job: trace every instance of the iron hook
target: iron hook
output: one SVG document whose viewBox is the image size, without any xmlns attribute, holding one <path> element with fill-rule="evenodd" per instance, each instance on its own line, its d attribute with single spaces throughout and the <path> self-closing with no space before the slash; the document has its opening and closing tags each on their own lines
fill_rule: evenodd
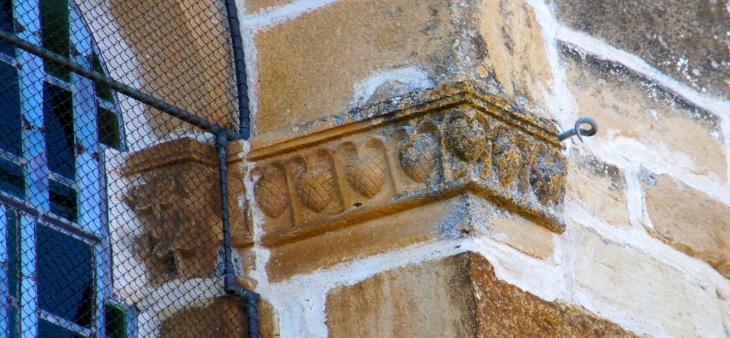
<svg viewBox="0 0 730 338">
<path fill-rule="evenodd" d="M 568 130 L 564 132 L 559 135 L 559 141 L 561 142 L 573 136 L 577 136 L 580 141 L 583 142 L 581 135 L 590 137 L 595 135 L 598 131 L 598 123 L 594 118 L 585 116 L 577 119 L 575 123 L 574 128 Z M 579 126 L 583 124 L 587 124 L 590 125 L 591 129 L 583 129 Z"/>
</svg>

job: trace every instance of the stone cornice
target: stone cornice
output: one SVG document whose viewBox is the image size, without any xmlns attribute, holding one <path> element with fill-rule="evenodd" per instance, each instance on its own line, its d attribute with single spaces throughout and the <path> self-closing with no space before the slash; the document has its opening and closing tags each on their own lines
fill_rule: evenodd
<svg viewBox="0 0 730 338">
<path fill-rule="evenodd" d="M 516 109 L 504 99 L 488 95 L 469 83 L 456 83 L 432 90 L 394 98 L 364 109 L 352 111 L 344 115 L 315 121 L 286 130 L 255 137 L 248 159 L 257 165 L 252 171 L 254 204 L 263 215 L 263 245 L 280 246 L 336 230 L 465 194 L 474 194 L 557 233 L 562 233 L 566 227 L 559 215 L 563 195 L 566 170 L 565 159 L 561 152 L 557 128 L 552 121 Z"/>
<path fill-rule="evenodd" d="M 251 139 L 251 151 L 248 155 L 249 161 L 259 161 L 275 156 L 285 154 L 350 135 L 359 133 L 438 112 L 449 107 L 465 103 L 490 114 L 505 122 L 521 129 L 535 137 L 559 147 L 557 126 L 554 122 L 515 108 L 509 101 L 501 97 L 488 94 L 472 82 L 459 82 L 446 84 L 439 88 L 400 96 L 363 108 L 353 110 L 339 116 L 319 119 L 300 125 L 278 131 L 256 136 Z"/>
</svg>

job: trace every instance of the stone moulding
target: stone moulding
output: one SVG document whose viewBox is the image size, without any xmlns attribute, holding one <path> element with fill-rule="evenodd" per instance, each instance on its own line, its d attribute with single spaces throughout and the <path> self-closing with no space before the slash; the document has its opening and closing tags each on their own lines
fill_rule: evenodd
<svg viewBox="0 0 730 338">
<path fill-rule="evenodd" d="M 340 116 L 324 119 L 254 138 L 248 159 L 256 164 L 251 173 L 255 204 L 264 216 L 264 246 L 278 246 L 292 242 L 464 194 L 476 195 L 557 233 L 562 233 L 566 227 L 559 216 L 566 172 L 566 160 L 560 151 L 557 126 L 551 121 L 517 109 L 504 99 L 486 94 L 468 81 L 445 85 L 440 88 L 393 98 L 384 102 Z"/>
</svg>

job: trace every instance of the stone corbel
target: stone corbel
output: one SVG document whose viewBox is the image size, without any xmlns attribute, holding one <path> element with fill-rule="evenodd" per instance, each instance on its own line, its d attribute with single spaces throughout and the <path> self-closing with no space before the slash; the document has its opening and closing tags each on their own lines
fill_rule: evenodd
<svg viewBox="0 0 730 338">
<path fill-rule="evenodd" d="M 558 138 L 558 130 L 552 121 L 517 109 L 504 99 L 486 94 L 470 83 L 460 82 L 432 90 L 397 97 L 368 108 L 353 111 L 333 119 L 323 119 L 275 133 L 267 134 L 253 139 L 249 160 L 257 164 L 251 174 L 255 204 L 264 219 L 263 245 L 279 246 L 440 201 L 464 194 L 474 194 L 557 233 L 562 233 L 566 227 L 559 215 L 563 198 L 566 163 Z"/>
<path fill-rule="evenodd" d="M 129 155 L 126 166 L 122 169 L 123 175 L 135 182 L 126 195 L 126 200 L 136 212 L 142 227 L 142 235 L 134 239 L 136 258 L 146 264 L 153 285 L 159 285 L 176 279 L 210 278 L 215 275 L 218 246 L 222 245 L 222 233 L 219 174 L 217 159 L 214 147 L 189 138 L 183 138 L 153 146 Z M 249 234 L 237 196 L 243 196 L 243 189 L 240 170 L 236 170 L 236 160 L 230 159 L 233 170 L 229 170 L 229 190 L 232 197 L 229 201 L 232 230 L 245 237 Z"/>
</svg>

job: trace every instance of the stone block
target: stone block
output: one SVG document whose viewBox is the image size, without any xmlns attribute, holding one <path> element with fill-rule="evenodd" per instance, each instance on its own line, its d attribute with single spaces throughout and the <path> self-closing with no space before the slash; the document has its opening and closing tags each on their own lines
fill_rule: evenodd
<svg viewBox="0 0 730 338">
<path fill-rule="evenodd" d="M 586 210 L 594 216 L 614 226 L 626 228 L 630 227 L 626 193 L 626 183 L 624 175 L 617 167 L 599 162 L 591 156 L 581 157 L 575 148 L 571 153 L 567 178 L 566 193 L 569 198 L 578 203 Z"/>
<path fill-rule="evenodd" d="M 129 1 L 113 0 L 108 4 L 111 12 L 127 45 L 132 49 L 138 69 L 127 70 L 140 74 L 141 90 L 174 105 L 218 124 L 236 129 L 237 121 L 233 64 L 230 51 L 230 35 L 226 27 L 226 14 L 222 1 L 201 2 L 184 0 L 160 1 L 137 0 Z M 191 126 L 145 105 L 145 116 L 154 133 L 162 137 L 174 131 L 192 130 Z"/>
<path fill-rule="evenodd" d="M 534 257 L 545 259 L 552 256 L 555 248 L 554 241 L 556 234 L 548 230 L 533 223 L 516 216 L 506 214 L 491 220 L 488 228 L 492 237 L 509 245 L 518 250 Z"/>
<path fill-rule="evenodd" d="M 326 306 L 327 322 L 330 337 L 475 337 L 474 315 L 475 305 L 470 283 L 469 263 L 465 256 L 457 256 L 438 261 L 430 261 L 417 266 L 413 265 L 378 274 L 352 286 L 338 287 L 328 293 Z"/>
<path fill-rule="evenodd" d="M 122 173 L 134 183 L 125 193 L 125 201 L 132 206 L 141 225 L 141 234 L 132 240 L 135 259 L 147 265 L 152 284 L 156 286 L 178 278 L 186 279 L 213 276 L 218 255 L 217 247 L 222 244 L 223 237 L 222 228 L 219 172 L 214 148 L 190 138 L 183 138 L 159 144 L 128 155 L 126 165 L 121 169 Z M 234 169 L 229 176 L 229 213 L 231 217 L 231 230 L 239 234 L 249 234 L 242 206 L 238 202 L 238 196 L 244 196 L 242 176 Z"/>
<path fill-rule="evenodd" d="M 543 105 L 543 94 L 552 76 L 543 48 L 545 44 L 531 8 L 522 1 L 508 1 L 392 0 L 342 0 L 318 8 L 272 26 L 255 31 L 254 41 L 258 55 L 255 66 L 259 81 L 256 85 L 258 101 L 255 122 L 258 135 L 295 126 L 305 122 L 341 114 L 347 110 L 417 90 L 437 87 L 446 82 L 474 80 L 497 94 L 530 107 Z M 338 119 L 333 117 L 328 123 L 337 123 Z"/>
<path fill-rule="evenodd" d="M 697 173 L 711 175 L 722 181 L 727 180 L 727 159 L 723 149 L 723 137 L 718 118 L 694 107 L 663 91 L 655 85 L 644 82 L 618 65 L 604 63 L 588 57 L 584 58 L 564 49 L 564 58 L 569 87 L 578 104 L 579 110 L 596 118 L 601 124 L 598 135 L 604 137 L 609 135 L 633 138 L 661 152 L 665 149 L 686 154 L 698 166 Z"/>
<path fill-rule="evenodd" d="M 275 245 L 270 251 L 270 257 L 266 268 L 270 281 L 280 281 L 297 274 L 306 273 L 322 268 L 327 268 L 339 263 L 345 262 L 379 253 L 386 252 L 415 243 L 432 239 L 439 235 L 436 230 L 446 215 L 450 214 L 450 206 L 446 201 L 413 209 L 384 218 L 362 223 L 355 227 L 349 227 L 335 231 L 330 231 L 308 239 L 285 244 L 268 242 L 264 239 L 264 245 Z"/>
<path fill-rule="evenodd" d="M 208 337 L 212 338 L 217 337 L 241 337 L 246 335 L 248 325 L 247 324 L 246 312 L 242 304 L 238 304 L 236 299 L 227 297 L 222 297 L 211 300 L 211 303 L 201 307 L 191 306 L 180 311 L 163 321 L 160 330 L 160 337 L 173 337 L 188 338 Z"/>
<path fill-rule="evenodd" d="M 198 299 L 198 303 L 181 309 L 163 320 L 160 327 L 160 337 L 164 338 L 171 337 L 217 337 L 248 337 L 248 322 L 245 303 L 238 299 L 230 297 L 218 297 L 204 301 Z M 280 337 L 278 312 L 267 300 L 262 298 L 258 301 L 259 331 L 262 337 L 273 338 Z"/>
<path fill-rule="evenodd" d="M 689 255 L 705 261 L 730 280 L 730 206 L 716 200 L 712 197 L 676 181 L 668 175 L 660 175 L 654 176 L 644 171 L 643 187 L 645 191 L 645 196 L 647 211 L 654 227 L 650 233 L 664 242 Z"/>
<path fill-rule="evenodd" d="M 562 205 L 567 161 L 561 152 L 555 125 L 550 121 L 520 110 L 502 99 L 485 94 L 471 82 L 460 82 L 421 92 L 413 93 L 347 114 L 337 125 L 304 124 L 296 133 L 271 134 L 254 141 L 247 159 L 256 164 L 249 177 L 253 192 L 252 213 L 262 221 L 262 243 L 272 249 L 271 262 L 267 269 L 272 279 L 277 280 L 367 255 L 443 235 L 461 235 L 452 231 L 463 215 L 444 206 L 469 195 L 498 206 L 545 229 L 534 229 L 525 223 L 501 224 L 500 236 L 519 249 L 543 258 L 552 254 L 552 236 L 546 232 L 562 233 L 565 225 L 558 215 Z M 463 233 L 469 233 L 475 225 L 467 225 Z M 337 251 L 324 251 L 325 247 L 338 247 Z"/>
<path fill-rule="evenodd" d="M 396 269 L 378 274 L 354 285 L 336 287 L 328 292 L 326 306 L 327 323 L 330 337 L 567 337 L 634 337 L 619 326 L 576 307 L 556 302 L 548 302 L 518 288 L 497 279 L 489 262 L 479 254 L 465 253 L 438 260 L 425 262 Z"/>
<path fill-rule="evenodd" d="M 619 0 L 597 1 L 567 0 L 556 0 L 557 16 L 573 29 L 581 30 L 606 41 L 612 45 L 638 55 L 656 68 L 693 87 L 725 98 L 730 97 L 730 33 L 730 10 L 727 6 L 727 1 L 703 0 L 669 1 L 640 0 L 628 2 Z"/>
<path fill-rule="evenodd" d="M 256 66 L 261 82 L 257 84 L 258 106 L 255 122 L 258 133 L 264 133 L 311 120 L 345 112 L 354 96 L 354 85 L 380 69 L 397 68 L 421 63 L 445 66 L 442 61 L 450 57 L 452 40 L 448 38 L 450 27 L 448 2 L 439 0 L 418 1 L 414 0 L 381 1 L 373 0 L 342 0 L 303 14 L 293 19 L 257 32 L 254 39 L 258 53 Z"/>
<path fill-rule="evenodd" d="M 714 288 L 701 285 L 698 280 L 665 264 L 658 261 L 639 250 L 606 240 L 587 228 L 577 225 L 575 229 L 575 238 L 578 248 L 576 267 L 576 276 L 578 285 L 597 299 L 608 304 L 639 321 L 659 327 L 670 336 L 683 337 L 723 337 L 722 317 Z"/>
</svg>

